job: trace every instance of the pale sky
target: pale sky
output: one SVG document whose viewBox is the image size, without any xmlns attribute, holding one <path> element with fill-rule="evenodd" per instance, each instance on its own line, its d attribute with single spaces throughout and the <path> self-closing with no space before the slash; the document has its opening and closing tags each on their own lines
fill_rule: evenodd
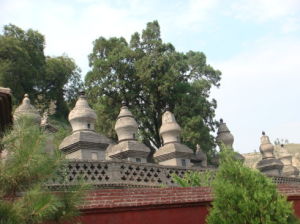
<svg viewBox="0 0 300 224">
<path fill-rule="evenodd" d="M 234 149 L 242 153 L 251 152 L 259 149 L 259 138 L 263 129 L 273 142 L 277 138 L 287 139 L 293 143 L 299 143 L 300 123 L 300 20 L 300 0 L 166 0 L 61 0 L 0 0 L 0 25 L 2 30 L 4 25 L 11 23 L 25 29 L 31 28 L 37 30 L 46 37 L 46 45 L 45 54 L 52 56 L 58 56 L 64 53 L 73 58 L 82 71 L 83 78 L 89 69 L 87 55 L 92 51 L 92 43 L 96 38 L 103 36 L 107 38 L 123 36 L 128 40 L 135 31 L 141 32 L 145 27 L 147 22 L 158 20 L 160 24 L 163 41 L 172 43 L 178 51 L 185 52 L 189 50 L 204 52 L 207 57 L 207 63 L 222 71 L 221 88 L 212 90 L 212 97 L 216 99 L 218 103 L 216 119 L 223 118 L 235 138 Z"/>
</svg>

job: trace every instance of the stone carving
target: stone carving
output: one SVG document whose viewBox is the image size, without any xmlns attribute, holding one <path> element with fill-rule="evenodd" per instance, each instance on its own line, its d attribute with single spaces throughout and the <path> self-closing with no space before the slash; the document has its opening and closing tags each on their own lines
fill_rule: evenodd
<svg viewBox="0 0 300 224">
<path fill-rule="evenodd" d="M 113 142 L 106 137 L 95 132 L 94 127 L 95 129 L 96 114 L 93 109 L 90 108 L 88 104 L 87 99 L 84 92 L 81 92 L 77 102 L 74 108 L 69 115 L 69 120 L 71 124 L 73 131 L 71 135 L 66 137 L 60 145 L 59 148 L 66 154 L 66 158 L 73 159 L 88 159 L 105 160 L 105 151 L 108 146 Z"/>
<path fill-rule="evenodd" d="M 88 183 L 98 188 L 116 188 L 139 187 L 146 187 L 177 186 L 172 179 L 172 174 L 176 174 L 181 177 L 188 171 L 196 171 L 201 172 L 208 171 L 215 172 L 217 169 L 199 168 L 185 168 L 181 167 L 165 166 L 147 163 L 145 164 L 123 161 L 102 161 L 80 160 L 70 160 L 62 172 L 67 174 L 66 177 L 58 172 L 58 175 L 48 180 L 47 186 L 52 189 L 58 189 L 69 185 L 73 185 L 78 180 L 82 178 Z M 277 176 L 269 176 L 275 183 L 282 184 L 296 184 L 300 185 L 300 178 Z"/>
<path fill-rule="evenodd" d="M 219 146 L 220 150 L 222 148 L 222 144 L 224 144 L 224 146 L 230 149 L 233 149 L 233 145 L 234 139 L 233 135 L 232 135 L 227 126 L 226 123 L 223 122 L 223 119 L 220 119 L 220 122 L 217 134 L 216 141 Z"/>
<path fill-rule="evenodd" d="M 116 188 L 125 187 L 160 187 L 164 185 L 167 186 L 176 186 L 171 175 L 175 174 L 181 177 L 188 171 L 197 171 L 202 172 L 209 169 L 194 168 L 189 168 L 191 169 L 177 167 L 167 166 L 145 163 L 144 164 L 124 161 L 102 161 L 80 160 L 70 160 L 66 166 L 65 171 L 67 173 L 67 177 L 63 177 L 58 171 L 58 175 L 48 180 L 47 184 L 49 187 L 56 188 L 67 185 L 71 185 L 81 178 L 83 178 L 86 183 L 89 183 L 97 187 L 118 187 Z M 213 173 L 215 170 L 210 169 Z"/>
<path fill-rule="evenodd" d="M 191 161 L 194 165 L 196 167 L 207 167 L 207 157 L 206 155 L 202 150 L 199 144 L 197 144 L 196 147 L 195 155 L 194 156 L 191 160 Z"/>
<path fill-rule="evenodd" d="M 35 108 L 35 107 L 31 105 L 30 100 L 28 94 L 25 94 L 21 104 L 17 107 L 15 111 L 13 116 L 15 121 L 16 121 L 21 117 L 23 116 L 32 118 L 35 122 L 36 124 L 40 124 L 41 120 L 41 117 L 39 113 Z"/>
<path fill-rule="evenodd" d="M 106 159 L 124 159 L 129 161 L 136 162 L 147 163 L 147 157 L 150 153 L 150 149 L 136 139 L 138 129 L 138 125 L 134 118 L 132 114 L 129 110 L 125 102 L 123 100 L 122 106 L 115 125 L 115 129 L 117 133 L 118 137 L 118 144 L 110 146 L 106 151 Z"/>
<path fill-rule="evenodd" d="M 296 177 L 299 175 L 299 171 L 296 167 L 292 165 L 292 156 L 285 148 L 283 144 L 282 144 L 277 153 L 278 154 L 278 158 L 283 164 L 283 168 L 281 174 L 284 176 Z"/>
<path fill-rule="evenodd" d="M 167 108 L 166 112 L 162 115 L 162 125 L 160 129 L 160 134 L 162 138 L 163 142 L 163 146 L 158 149 L 154 154 L 154 158 L 159 164 L 163 165 L 184 166 L 189 167 L 192 165 L 190 160 L 193 156 L 193 151 L 187 146 L 180 143 L 180 135 L 181 129 L 176 120 L 173 114 Z"/>
<path fill-rule="evenodd" d="M 280 175 L 283 167 L 283 163 L 279 160 L 275 158 L 274 151 L 274 147 L 271 143 L 268 136 L 265 135 L 265 132 L 262 132 L 261 143 L 260 148 L 259 148 L 262 155 L 262 160 L 260 160 L 257 164 L 257 169 L 264 173 L 272 175 Z"/>
<path fill-rule="evenodd" d="M 228 149 L 234 150 L 233 147 L 234 137 L 231 133 L 226 124 L 226 123 L 223 122 L 223 119 L 220 119 L 220 122 L 217 134 L 216 141 L 218 145 L 220 150 L 222 150 L 223 145 Z M 235 152 L 235 158 L 238 160 L 244 161 L 245 159 L 242 155 L 237 152 Z M 219 162 L 219 157 L 215 158 L 215 163 L 218 164 Z"/>
</svg>

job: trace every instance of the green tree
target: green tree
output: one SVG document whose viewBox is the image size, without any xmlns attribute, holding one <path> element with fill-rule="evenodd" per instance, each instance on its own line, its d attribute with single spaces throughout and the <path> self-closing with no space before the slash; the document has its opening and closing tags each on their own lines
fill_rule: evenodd
<svg viewBox="0 0 300 224">
<path fill-rule="evenodd" d="M 74 104 L 74 100 L 77 95 L 78 89 L 83 87 L 80 75 L 80 69 L 78 68 L 73 60 L 65 55 L 58 57 L 46 57 L 44 54 L 45 40 L 44 36 L 37 31 L 30 29 L 26 31 L 12 24 L 4 26 L 3 35 L 0 35 L 0 86 L 12 88 L 14 100 L 15 105 L 20 103 L 25 93 L 28 93 L 35 103 L 47 105 L 52 101 L 56 101 L 58 114 L 66 116 L 68 111 L 67 104 Z"/>
<path fill-rule="evenodd" d="M 72 188 L 65 189 L 61 189 L 61 192 L 55 194 L 45 187 L 46 181 L 56 175 L 57 171 L 62 169 L 64 162 L 62 155 L 57 150 L 52 154 L 45 153 L 45 147 L 47 136 L 44 132 L 29 119 L 19 119 L 13 130 L 4 137 L 3 141 L 4 147 L 8 152 L 6 160 L 0 162 L 0 224 L 30 224 L 41 223 L 47 221 L 55 221 L 56 223 L 61 221 L 72 220 L 75 216 L 79 214 L 77 207 L 82 201 L 84 194 L 85 185 L 79 184 Z M 63 175 L 64 171 L 59 174 Z"/>
<path fill-rule="evenodd" d="M 172 175 L 172 179 L 173 179 L 175 183 L 182 187 L 190 187 L 207 186 L 211 186 L 212 181 L 214 177 L 214 172 L 212 171 L 201 171 L 203 172 L 195 171 L 188 171 L 182 176 L 184 177 L 181 177 L 175 174 Z"/>
<path fill-rule="evenodd" d="M 71 104 L 72 107 L 77 98 L 79 90 L 83 87 L 80 74 L 80 70 L 72 59 L 64 55 L 65 56 L 53 57 L 46 57 L 46 61 L 45 72 L 43 79 L 41 79 L 39 84 L 40 88 L 40 99 L 37 100 L 41 103 L 45 103 L 49 104 L 52 100 L 56 100 L 56 109 L 60 115 L 67 116 L 69 111 L 68 108 L 68 104 Z"/>
<path fill-rule="evenodd" d="M 233 223 L 238 224 L 283 224 L 300 223 L 293 214 L 292 204 L 286 200 L 286 198 L 277 192 L 276 186 L 271 179 L 258 171 L 249 168 L 242 165 L 242 162 L 234 159 L 234 153 L 230 150 L 225 150 L 221 152 L 221 162 L 212 185 L 215 197 L 207 221 L 208 224 L 229 224 Z"/>
<path fill-rule="evenodd" d="M 170 106 L 182 128 L 182 141 L 193 148 L 198 142 L 205 151 L 211 150 L 214 145 L 213 137 L 210 135 L 210 131 L 214 130 L 215 124 L 214 118 L 216 105 L 216 100 L 209 100 L 211 86 L 219 86 L 221 72 L 214 69 L 206 63 L 206 58 L 203 53 L 190 51 L 186 53 L 177 52 L 172 44 L 162 42 L 159 23 L 155 21 L 147 24 L 147 28 L 140 33 L 133 33 L 129 44 L 123 37 L 106 39 L 101 37 L 94 41 L 93 51 L 89 56 L 89 60 L 92 70 L 86 74 L 85 84 L 90 101 L 98 114 L 98 131 L 104 133 L 110 137 L 115 137 L 114 130 L 114 123 L 119 111 L 121 101 L 125 100 L 130 104 L 130 108 L 140 124 L 140 136 L 146 145 L 151 148 L 152 152 L 162 144 L 159 134 L 159 129 L 161 125 L 161 117 L 166 105 Z"/>
<path fill-rule="evenodd" d="M 36 31 L 30 29 L 26 32 L 20 28 L 14 25 L 4 26 L 4 31 L 2 35 L 0 35 L 0 85 L 9 87 L 13 90 L 16 101 L 19 102 L 25 93 L 29 93 L 34 97 L 37 93 L 36 88 L 38 85 L 38 78 L 42 76 L 44 72 L 45 59 L 44 54 L 44 44 L 45 46 L 44 36 Z"/>
</svg>

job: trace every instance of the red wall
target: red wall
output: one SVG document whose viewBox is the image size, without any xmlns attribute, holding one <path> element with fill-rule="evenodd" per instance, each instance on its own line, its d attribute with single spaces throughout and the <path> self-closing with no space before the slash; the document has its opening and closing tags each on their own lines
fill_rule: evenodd
<svg viewBox="0 0 300 224">
<path fill-rule="evenodd" d="M 205 223 L 205 218 L 208 212 L 207 208 L 204 206 L 197 206 L 193 207 L 169 208 L 156 208 L 141 210 L 132 210 L 113 212 L 102 213 L 90 214 L 84 214 L 80 219 L 83 223 L 104 224 L 127 224 L 166 224 L 170 223 L 175 224 L 191 224 L 195 223 L 200 224 Z"/>
<path fill-rule="evenodd" d="M 193 188 L 166 188 L 154 189 L 148 188 L 132 189 L 104 189 L 95 191 L 89 194 L 82 208 L 82 213 L 80 220 L 85 224 L 160 224 L 204 224 L 212 199 L 212 193 L 210 188 L 204 187 L 197 187 Z M 279 191 L 288 196 L 288 200 L 294 203 L 295 214 L 300 218 L 300 186 L 292 185 L 278 185 Z"/>
<path fill-rule="evenodd" d="M 296 215 L 300 218 L 300 193 L 299 196 L 294 196 L 288 197 L 288 200 L 293 202 L 293 204 L 294 210 Z"/>
</svg>

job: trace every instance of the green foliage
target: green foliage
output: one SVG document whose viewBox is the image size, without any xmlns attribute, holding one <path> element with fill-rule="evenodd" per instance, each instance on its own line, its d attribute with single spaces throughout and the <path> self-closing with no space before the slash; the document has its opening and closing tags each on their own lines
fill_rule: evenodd
<svg viewBox="0 0 300 224">
<path fill-rule="evenodd" d="M 211 171 L 204 171 L 200 172 L 196 171 L 187 171 L 182 178 L 175 174 L 172 175 L 172 179 L 173 179 L 175 183 L 182 187 L 188 187 L 207 186 L 211 186 L 211 183 L 214 177 L 214 173 Z"/>
<path fill-rule="evenodd" d="M 238 224 L 278 224 L 299 223 L 293 214 L 292 204 L 286 200 L 286 198 L 277 192 L 276 185 L 267 177 L 258 171 L 243 166 L 242 163 L 234 158 L 235 154 L 232 150 L 224 149 L 221 153 L 221 162 L 214 181 L 213 182 L 213 189 L 215 198 L 212 204 L 212 208 L 207 219 L 207 224 L 229 224 L 233 223 Z"/>
<path fill-rule="evenodd" d="M 182 134 L 183 142 L 193 148 L 198 142 L 205 151 L 212 150 L 214 143 L 210 132 L 215 126 L 214 116 L 216 105 L 216 100 L 209 100 L 210 88 L 219 85 L 221 72 L 214 69 L 206 63 L 206 58 L 203 53 L 190 51 L 186 53 L 177 52 L 172 44 L 161 41 L 160 28 L 158 21 L 147 23 L 147 28 L 140 33 L 133 33 L 129 44 L 124 38 L 112 38 L 108 39 L 101 37 L 95 40 L 93 50 L 89 57 L 90 65 L 92 69 L 86 76 L 85 83 L 90 102 L 97 111 L 98 117 L 97 130 L 111 137 L 115 137 L 114 130 L 114 123 L 119 111 L 121 102 L 124 98 L 130 104 L 130 108 L 140 125 L 140 135 L 146 145 L 153 149 L 163 145 L 158 132 L 161 125 L 161 117 L 167 104 L 170 106 L 182 128 Z"/>
<path fill-rule="evenodd" d="M 44 72 L 45 59 L 43 50 L 44 48 L 44 37 L 36 31 L 31 30 L 31 29 L 26 32 L 15 25 L 4 26 L 4 33 L 0 37 L 0 85 L 3 86 L 9 87 L 13 90 L 15 98 L 19 103 L 25 93 L 27 92 L 33 95 L 37 94 L 35 88 L 37 85 L 38 77 L 42 76 Z"/>
<path fill-rule="evenodd" d="M 44 185 L 47 180 L 56 174 L 58 170 L 61 170 L 65 163 L 63 155 L 57 150 L 50 154 L 45 152 L 45 146 L 49 134 L 45 133 L 28 118 L 24 118 L 19 120 L 14 126 L 13 130 L 6 134 L 2 143 L 9 154 L 6 159 L 0 162 L 0 224 L 28 224 L 41 223 L 47 221 L 61 221 L 74 219 L 78 212 L 76 207 L 82 203 L 83 198 L 86 186 L 79 183 L 71 188 L 63 189 L 59 192 L 55 194 L 47 189 Z"/>
<path fill-rule="evenodd" d="M 82 88 L 82 82 L 80 78 L 80 70 L 76 65 L 72 59 L 66 56 L 54 57 L 45 57 L 44 52 L 45 40 L 43 35 L 38 32 L 31 29 L 25 31 L 14 25 L 6 25 L 3 32 L 0 36 L 0 86 L 8 87 L 12 89 L 15 104 L 19 104 L 25 93 L 29 94 L 33 102 L 40 104 L 47 105 L 55 99 L 57 107 L 58 115 L 66 116 L 68 111 L 67 104 L 73 104 L 79 88 Z M 47 108 L 42 108 L 40 109 L 44 110 Z"/>
<path fill-rule="evenodd" d="M 83 87 L 80 77 L 80 70 L 72 59 L 65 55 L 58 57 L 47 57 L 46 59 L 45 74 L 43 78 L 40 82 L 41 93 L 43 102 L 49 102 L 55 98 L 56 104 L 56 110 L 60 112 L 58 113 L 66 117 L 68 114 L 68 107 L 67 103 L 71 104 L 73 107 L 78 95 L 79 90 Z M 66 98 L 67 104 L 65 101 Z"/>
</svg>

